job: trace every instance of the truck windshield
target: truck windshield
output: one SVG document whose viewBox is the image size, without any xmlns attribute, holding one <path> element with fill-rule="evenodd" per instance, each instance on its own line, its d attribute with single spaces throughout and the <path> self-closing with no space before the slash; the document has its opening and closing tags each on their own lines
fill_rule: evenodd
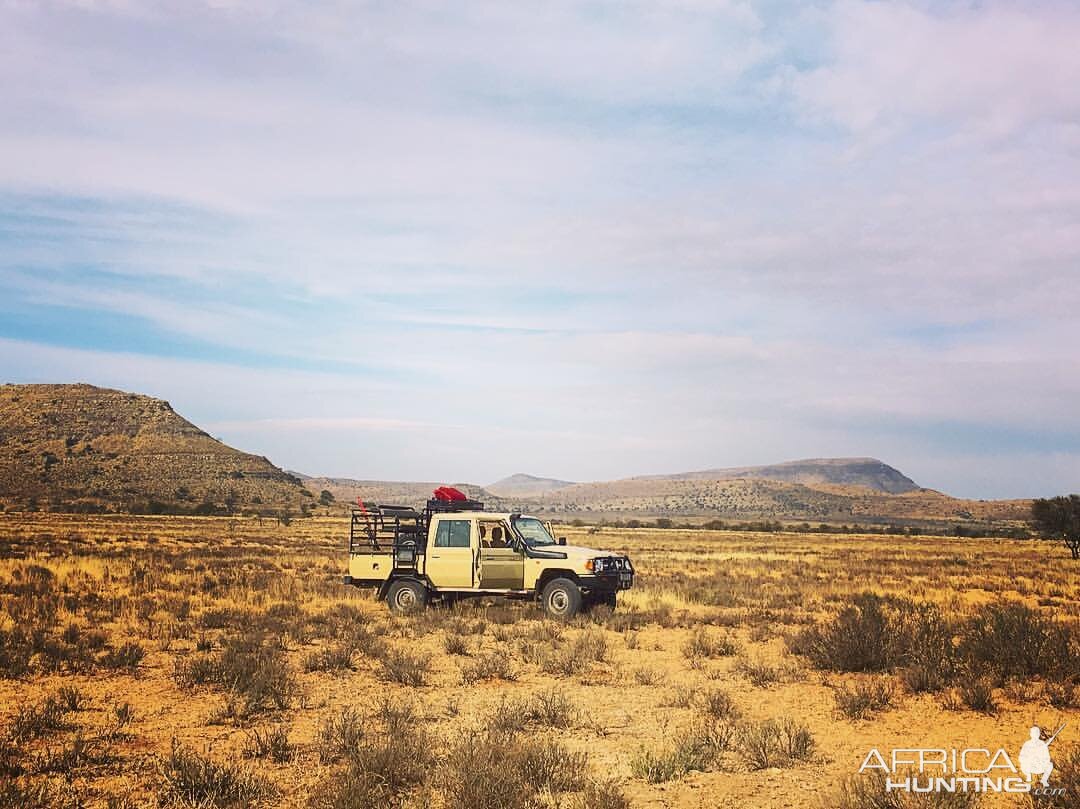
<svg viewBox="0 0 1080 809">
<path fill-rule="evenodd" d="M 555 545 L 555 541 L 542 522 L 536 518 L 524 517 L 513 520 L 513 526 L 530 547 L 535 547 Z"/>
</svg>

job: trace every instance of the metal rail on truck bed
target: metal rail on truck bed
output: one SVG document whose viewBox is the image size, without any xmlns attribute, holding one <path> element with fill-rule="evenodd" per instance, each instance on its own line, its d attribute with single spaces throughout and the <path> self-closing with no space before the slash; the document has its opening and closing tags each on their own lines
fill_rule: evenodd
<svg viewBox="0 0 1080 809">
<path fill-rule="evenodd" d="M 415 567 L 418 556 L 424 553 L 426 538 L 426 522 L 422 514 L 409 507 L 386 505 L 373 505 L 368 507 L 354 507 L 351 513 L 349 547 L 350 554 L 394 554 L 395 567 Z"/>
</svg>

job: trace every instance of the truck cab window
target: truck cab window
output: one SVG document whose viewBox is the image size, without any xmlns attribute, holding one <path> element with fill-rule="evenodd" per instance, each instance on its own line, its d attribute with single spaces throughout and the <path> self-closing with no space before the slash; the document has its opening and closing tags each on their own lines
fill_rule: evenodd
<svg viewBox="0 0 1080 809">
<path fill-rule="evenodd" d="M 470 546 L 470 536 L 471 520 L 440 520 L 435 539 L 435 547 L 460 548 L 466 548 Z"/>
</svg>

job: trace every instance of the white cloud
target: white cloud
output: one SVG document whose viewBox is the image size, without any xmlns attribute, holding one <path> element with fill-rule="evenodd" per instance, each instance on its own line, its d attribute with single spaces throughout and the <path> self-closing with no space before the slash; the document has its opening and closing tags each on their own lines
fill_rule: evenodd
<svg viewBox="0 0 1080 809">
<path fill-rule="evenodd" d="M 912 126 L 942 127 L 985 137 L 1010 136 L 1031 125 L 1072 122 L 1080 112 L 1080 98 L 1074 89 L 1080 82 L 1080 12 L 1071 4 L 944 4 L 870 3 L 841 0 L 827 14 L 832 60 L 796 77 L 794 89 L 809 110 L 863 134 L 881 130 L 897 135 Z"/>
<path fill-rule="evenodd" d="M 206 340 L 255 368 L 5 343 L 0 371 L 14 379 L 92 379 L 175 398 L 194 416 L 298 469 L 341 474 L 482 480 L 537 466 L 564 477 L 587 478 L 828 454 L 895 454 L 942 488 L 964 491 L 963 467 L 926 437 L 954 421 L 977 430 L 1043 428 L 1051 440 L 1080 433 L 1076 402 L 1080 240 L 1077 11 L 1069 6 L 836 3 L 799 11 L 738 2 L 552 4 L 284 2 L 7 4 L 0 12 L 0 285 L 25 319 L 56 305 L 125 323 L 139 317 L 153 334 Z M 1021 453 L 1002 440 L 990 479 L 997 488 L 1032 477 L 1042 452 Z"/>
</svg>

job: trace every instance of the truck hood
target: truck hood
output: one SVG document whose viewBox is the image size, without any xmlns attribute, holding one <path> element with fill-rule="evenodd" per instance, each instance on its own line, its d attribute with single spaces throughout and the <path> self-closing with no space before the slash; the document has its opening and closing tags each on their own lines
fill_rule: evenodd
<svg viewBox="0 0 1080 809">
<path fill-rule="evenodd" d="M 565 546 L 557 545 L 538 549 L 539 550 L 549 551 L 565 554 L 567 559 L 583 563 L 587 560 L 592 558 L 604 556 L 618 556 L 622 555 L 608 551 L 602 551 L 582 546 L 566 545 Z"/>
</svg>

